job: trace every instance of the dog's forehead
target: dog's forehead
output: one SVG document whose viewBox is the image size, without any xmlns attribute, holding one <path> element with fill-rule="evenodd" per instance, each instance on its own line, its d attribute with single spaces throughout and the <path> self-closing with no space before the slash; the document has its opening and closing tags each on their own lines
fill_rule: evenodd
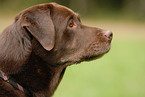
<svg viewBox="0 0 145 97">
<path fill-rule="evenodd" d="M 70 12 L 75 13 L 74 11 L 62 5 L 60 5 L 56 3 L 49 3 L 51 4 L 55 5 L 53 6 L 59 8 L 64 9 Z"/>
<path fill-rule="evenodd" d="M 74 12 L 74 11 L 69 8 L 62 5 L 60 5 L 56 3 L 50 3 L 48 4 L 52 4 L 55 8 L 61 12 L 61 11 L 64 12 L 64 10 L 66 14 L 67 13 L 78 16 L 78 14 Z"/>
</svg>

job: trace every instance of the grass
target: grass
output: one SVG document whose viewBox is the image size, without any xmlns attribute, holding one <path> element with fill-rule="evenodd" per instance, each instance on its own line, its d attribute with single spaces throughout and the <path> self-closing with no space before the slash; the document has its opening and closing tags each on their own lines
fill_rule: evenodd
<svg viewBox="0 0 145 97">
<path fill-rule="evenodd" d="M 112 48 L 109 53 L 100 59 L 94 61 L 88 62 L 84 62 L 80 64 L 74 65 L 68 67 L 63 79 L 55 93 L 53 97 L 145 97 L 145 29 L 144 27 L 145 23 L 143 22 L 135 22 L 123 20 L 121 21 L 115 21 L 111 20 L 107 21 L 97 20 L 98 21 L 84 19 L 83 21 L 85 24 L 89 24 L 90 26 L 94 26 L 106 29 L 111 29 L 114 33 L 114 37 L 112 43 Z M 7 26 L 12 22 L 12 18 L 6 18 L 2 17 L 1 19 L 0 17 L 0 32 Z"/>
</svg>

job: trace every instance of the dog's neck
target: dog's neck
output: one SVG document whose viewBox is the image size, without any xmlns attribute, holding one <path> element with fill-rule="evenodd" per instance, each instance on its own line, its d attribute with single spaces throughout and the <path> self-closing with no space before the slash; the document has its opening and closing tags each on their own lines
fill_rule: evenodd
<svg viewBox="0 0 145 97">
<path fill-rule="evenodd" d="M 21 72 L 18 72 L 20 73 L 10 75 L 10 78 L 18 83 L 30 91 L 31 93 L 37 97 L 50 97 L 53 93 L 54 91 L 57 87 L 59 83 L 62 78 L 65 71 L 66 66 L 52 66 L 50 65 L 46 62 L 42 60 L 39 56 L 35 55 L 36 54 L 32 52 L 31 56 L 27 63 L 23 65 Z"/>
<path fill-rule="evenodd" d="M 42 60 L 39 56 L 35 55 L 32 51 L 32 53 L 29 60 L 28 59 L 27 63 L 23 64 L 19 72 L 12 74 L 7 73 L 10 79 L 24 87 L 26 89 L 36 97 L 51 97 L 51 96 L 54 92 L 62 78 L 64 74 L 66 67 L 67 66 L 54 66 L 50 65 L 46 62 Z"/>
</svg>

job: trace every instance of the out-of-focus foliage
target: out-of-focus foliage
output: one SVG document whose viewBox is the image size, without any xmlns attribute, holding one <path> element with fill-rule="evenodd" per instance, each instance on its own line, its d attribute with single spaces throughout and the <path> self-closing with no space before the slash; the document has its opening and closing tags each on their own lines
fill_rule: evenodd
<svg viewBox="0 0 145 97">
<path fill-rule="evenodd" d="M 145 17 L 145 0 L 0 0 L 0 11 L 6 12 L 4 11 L 11 12 L 17 12 L 21 11 L 21 10 L 31 6 L 34 5 L 42 3 L 55 2 L 66 6 L 73 9 L 75 11 L 79 13 L 84 15 L 97 16 L 101 16 L 108 17 L 112 15 L 116 15 L 120 16 L 125 15 L 125 16 L 127 15 L 136 17 L 143 18 Z"/>
</svg>

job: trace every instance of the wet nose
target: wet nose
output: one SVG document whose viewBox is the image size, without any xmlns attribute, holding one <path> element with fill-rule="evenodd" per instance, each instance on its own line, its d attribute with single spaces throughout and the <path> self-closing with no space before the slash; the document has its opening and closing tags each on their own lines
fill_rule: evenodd
<svg viewBox="0 0 145 97">
<path fill-rule="evenodd" d="M 113 36 L 113 33 L 110 31 L 104 31 L 104 36 L 110 40 L 112 40 Z"/>
</svg>

